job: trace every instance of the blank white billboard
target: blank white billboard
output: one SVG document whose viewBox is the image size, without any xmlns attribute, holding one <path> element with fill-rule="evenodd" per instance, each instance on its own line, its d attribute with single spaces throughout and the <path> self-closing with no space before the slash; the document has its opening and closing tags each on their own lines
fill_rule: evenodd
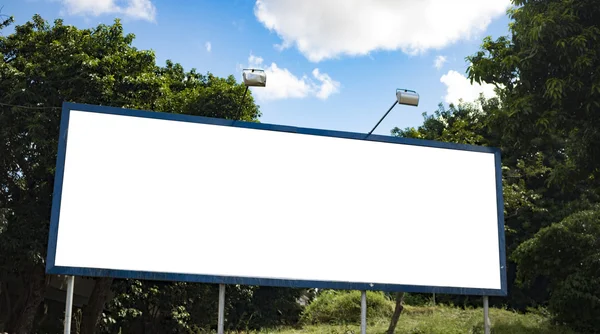
<svg viewBox="0 0 600 334">
<path fill-rule="evenodd" d="M 447 144 L 413 141 L 377 136 L 362 141 L 357 134 L 299 129 L 256 124 L 238 123 L 177 115 L 71 104 L 66 104 L 63 113 L 47 272 L 52 273 L 306 287 L 320 287 L 500 295 L 506 294 L 502 206 L 498 154 L 494 149 L 461 146 L 456 149 Z"/>
</svg>

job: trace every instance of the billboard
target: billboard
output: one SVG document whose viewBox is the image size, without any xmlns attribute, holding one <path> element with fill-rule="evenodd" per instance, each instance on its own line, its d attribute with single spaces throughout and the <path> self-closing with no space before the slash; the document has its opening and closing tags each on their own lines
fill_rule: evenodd
<svg viewBox="0 0 600 334">
<path fill-rule="evenodd" d="M 63 107 L 48 251 L 47 273 L 57 274 L 276 286 L 493 295 L 506 295 L 506 286 L 502 186 L 499 150 L 492 148 L 346 132 L 320 130 L 79 104 L 65 103 Z"/>
</svg>

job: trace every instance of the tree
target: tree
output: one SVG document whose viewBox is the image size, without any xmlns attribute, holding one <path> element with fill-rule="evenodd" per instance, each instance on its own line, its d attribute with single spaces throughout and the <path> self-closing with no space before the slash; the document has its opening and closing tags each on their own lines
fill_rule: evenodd
<svg viewBox="0 0 600 334">
<path fill-rule="evenodd" d="M 7 317 L 7 330 L 12 333 L 29 333 L 33 331 L 35 315 L 43 299 L 48 279 L 44 272 L 61 105 L 64 101 L 143 109 L 255 121 L 261 115 L 250 94 L 239 112 L 243 88 L 232 76 L 227 79 L 185 71 L 180 66 L 170 62 L 163 68 L 156 66 L 153 52 L 132 47 L 133 34 L 124 34 L 122 25 L 117 19 L 113 25 L 100 25 L 92 29 L 80 29 L 62 24 L 62 20 L 55 20 L 53 27 L 36 14 L 31 21 L 16 27 L 14 33 L 0 37 L 0 125 L 0 206 L 5 219 L 0 235 L 0 283 L 8 287 L 1 290 L 4 298 L 11 301 L 11 310 Z M 111 281 L 100 283 L 93 298 L 95 307 L 84 312 L 86 319 L 93 324 L 83 328 L 93 328 L 100 316 Z M 7 27 L 12 21 L 0 22 L 0 29 Z"/>
<path fill-rule="evenodd" d="M 496 84 L 498 98 L 481 102 L 481 113 L 466 110 L 464 106 L 441 108 L 433 115 L 425 117 L 423 125 L 417 129 L 394 129 L 393 134 L 406 137 L 494 146 L 502 149 L 503 177 L 507 252 L 509 256 L 508 273 L 509 306 L 523 309 L 531 305 L 546 305 L 560 294 L 562 311 L 577 301 L 574 286 L 589 297 L 585 302 L 592 303 L 599 294 L 594 284 L 595 262 L 590 260 L 586 270 L 579 271 L 576 276 L 539 275 L 527 285 L 516 284 L 517 277 L 542 269 L 536 261 L 519 256 L 532 241 L 540 237 L 535 233 L 575 213 L 592 209 L 599 202 L 600 150 L 600 75 L 597 70 L 600 66 L 600 28 L 597 23 L 600 18 L 600 9 L 596 1 L 552 0 L 513 0 L 515 7 L 508 12 L 513 21 L 510 26 L 511 37 L 485 38 L 479 52 L 467 58 L 471 65 L 467 71 L 471 81 Z M 580 284 L 587 276 L 592 283 L 583 289 Z"/>
<path fill-rule="evenodd" d="M 596 0 L 547 0 L 543 1 L 513 0 L 515 7 L 508 12 L 514 21 L 510 26 L 511 38 L 501 37 L 494 41 L 489 37 L 485 39 L 479 52 L 467 58 L 472 64 L 467 71 L 471 81 L 492 83 L 502 88 L 503 117 L 510 120 L 503 129 L 503 135 L 521 152 L 536 150 L 540 145 L 549 146 L 556 151 L 560 151 L 561 166 L 552 170 L 548 180 L 568 186 L 568 181 L 585 179 L 596 182 L 600 172 L 600 130 L 600 75 L 597 70 L 600 66 L 600 29 L 598 23 L 600 9 Z"/>
<path fill-rule="evenodd" d="M 532 284 L 541 278 L 548 281 L 549 307 L 558 321 L 567 323 L 574 328 L 589 333 L 596 333 L 600 331 L 600 256 L 600 207 L 596 206 L 593 210 L 585 210 L 573 214 L 559 222 L 542 229 L 532 238 L 526 241 L 519 246 L 512 256 L 518 265 L 518 279 L 523 284 Z"/>
<path fill-rule="evenodd" d="M 395 301 L 395 305 L 394 312 L 391 319 L 390 324 L 386 333 L 387 334 L 394 334 L 395 330 L 396 327 L 402 312 L 404 308 L 404 301 L 405 293 L 403 292 L 397 292 L 396 294 Z"/>
<path fill-rule="evenodd" d="M 109 333 L 122 332 L 140 332 L 149 333 L 209 331 L 217 327 L 218 286 L 211 284 L 156 282 L 133 280 L 119 280 L 115 284 L 116 297 L 110 302 L 103 319 L 103 332 Z M 233 330 L 259 329 L 265 327 L 274 327 L 297 324 L 302 308 L 296 301 L 305 291 L 301 289 L 232 285 L 228 285 L 225 309 L 226 315 L 226 328 Z"/>
<path fill-rule="evenodd" d="M 199 74 L 193 69 L 186 73 L 182 66 L 167 60 L 166 66 L 157 69 L 157 78 L 161 83 L 159 90 L 160 94 L 146 107 L 156 111 L 183 113 L 191 115 L 248 121 L 256 122 L 261 115 L 259 108 L 255 105 L 253 97 L 249 95 L 245 98 L 242 105 L 242 99 L 245 87 L 241 84 L 237 84 L 235 78 L 231 75 L 226 78 L 217 77 L 209 73 L 205 75 Z"/>
<path fill-rule="evenodd" d="M 491 116 L 489 123 L 491 131 L 498 134 L 503 156 L 503 163 L 511 171 L 504 174 L 516 181 L 520 188 L 534 195 L 535 207 L 527 207 L 506 218 L 507 224 L 514 232 L 509 245 L 509 255 L 522 243 L 533 237 L 538 231 L 576 212 L 589 209 L 599 201 L 600 123 L 600 76 L 597 70 L 600 66 L 600 29 L 597 23 L 600 17 L 600 9 L 596 1 L 548 0 L 541 1 L 513 0 L 515 7 L 508 12 L 513 21 L 510 26 L 510 37 L 485 38 L 480 51 L 467 58 L 471 65 L 467 71 L 471 81 L 492 83 L 499 87 L 500 106 Z M 530 285 L 518 306 L 523 307 L 530 303 L 545 305 L 550 297 L 548 287 L 550 283 L 548 277 L 541 277 Z M 509 281 L 516 278 L 515 266 L 509 266 Z M 520 270 L 526 270 L 526 265 L 519 265 Z M 517 286 L 508 290 L 521 291 Z"/>
<path fill-rule="evenodd" d="M 509 255 L 516 249 L 518 245 L 532 236 L 551 219 L 549 209 L 555 202 L 546 201 L 542 196 L 550 192 L 548 188 L 539 189 L 540 182 L 550 169 L 549 164 L 542 153 L 519 155 L 502 136 L 502 125 L 506 120 L 501 117 L 501 105 L 499 99 L 486 99 L 482 97 L 473 103 L 462 102 L 457 105 L 452 104 L 446 108 L 442 103 L 432 115 L 424 114 L 423 124 L 417 128 L 393 129 L 392 134 L 400 137 L 498 147 L 502 148 L 503 168 L 503 177 L 505 228 L 507 251 Z M 523 309 L 530 305 L 533 299 L 542 301 L 545 297 L 536 297 L 535 287 L 526 289 L 515 284 L 516 274 L 516 265 L 509 259 L 507 264 L 509 295 L 508 300 L 502 300 L 503 305 L 507 303 L 512 307 Z M 459 304 L 471 304 L 480 305 L 480 299 L 470 301 L 469 297 L 437 295 L 437 300 Z M 557 215 L 552 211 L 552 217 Z"/>
</svg>

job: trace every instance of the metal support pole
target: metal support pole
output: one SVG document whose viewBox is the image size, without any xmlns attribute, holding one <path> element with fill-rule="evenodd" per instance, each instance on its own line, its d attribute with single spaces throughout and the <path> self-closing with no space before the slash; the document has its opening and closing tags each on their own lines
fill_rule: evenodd
<svg viewBox="0 0 600 334">
<path fill-rule="evenodd" d="M 218 313 L 218 334 L 224 334 L 224 318 L 225 312 L 224 308 L 225 304 L 225 284 L 220 284 L 219 287 L 219 292 Z"/>
<path fill-rule="evenodd" d="M 74 290 L 74 282 L 75 276 L 68 276 L 67 281 L 66 304 L 65 308 L 64 329 L 64 334 L 71 334 L 72 310 Z"/>
<path fill-rule="evenodd" d="M 241 101 L 237 112 L 237 116 L 239 119 L 240 121 L 242 118 L 242 108 L 244 100 L 249 88 L 247 85 L 246 87 Z"/>
<path fill-rule="evenodd" d="M 367 304 L 366 291 L 362 291 L 361 296 L 361 334 L 366 334 L 367 322 Z"/>
<path fill-rule="evenodd" d="M 484 296 L 483 298 L 484 310 L 484 333 L 486 334 L 490 334 L 491 330 L 491 325 L 489 317 L 489 301 L 488 296 Z"/>
<path fill-rule="evenodd" d="M 374 127 L 367 135 L 366 137 L 369 137 L 374 131 L 378 126 L 384 119 L 394 107 L 398 102 L 397 99 L 394 103 L 383 116 Z"/>
</svg>

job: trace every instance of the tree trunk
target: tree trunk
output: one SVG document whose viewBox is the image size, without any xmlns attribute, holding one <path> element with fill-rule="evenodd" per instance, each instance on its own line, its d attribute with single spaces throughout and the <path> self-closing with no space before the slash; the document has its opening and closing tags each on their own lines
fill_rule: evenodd
<svg viewBox="0 0 600 334">
<path fill-rule="evenodd" d="M 405 293 L 403 292 L 398 292 L 396 296 L 396 300 L 395 309 L 391 320 L 390 325 L 386 333 L 389 334 L 394 334 L 396 326 L 399 320 L 401 313 L 402 312 L 404 307 L 403 306 L 404 297 Z"/>
<path fill-rule="evenodd" d="M 88 303 L 83 307 L 82 318 L 81 334 L 95 334 L 97 326 L 102 314 L 106 302 L 109 296 L 111 286 L 113 282 L 113 278 L 101 277 L 95 279 L 95 284 Z"/>
<path fill-rule="evenodd" d="M 25 280 L 26 284 L 28 283 L 26 294 L 22 308 L 14 312 L 15 317 L 8 325 L 7 332 L 17 334 L 28 334 L 32 332 L 35 318 L 40 305 L 43 301 L 47 285 L 48 285 L 50 276 L 46 276 L 44 270 L 44 266 L 35 266 L 31 272 L 29 277 L 30 281 Z"/>
</svg>

